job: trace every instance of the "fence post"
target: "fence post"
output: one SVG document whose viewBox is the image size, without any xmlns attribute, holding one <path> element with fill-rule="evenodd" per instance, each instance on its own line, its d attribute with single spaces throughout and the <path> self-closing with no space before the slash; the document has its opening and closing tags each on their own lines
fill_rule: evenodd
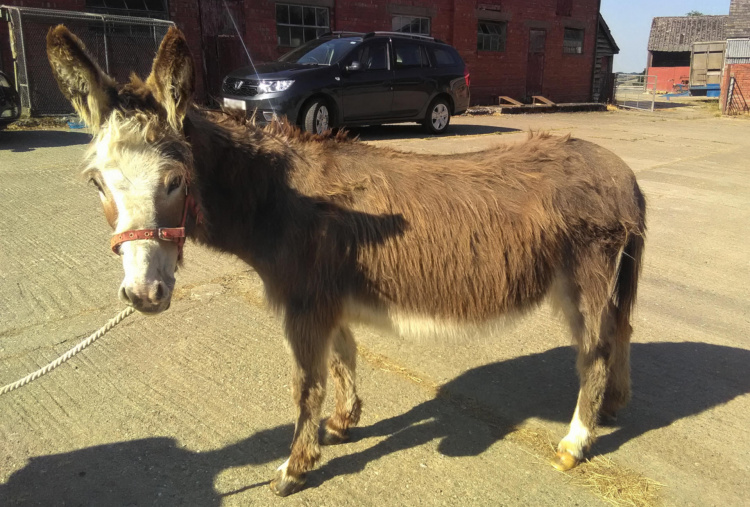
<svg viewBox="0 0 750 507">
<path fill-rule="evenodd" d="M 105 71 L 109 76 L 110 72 L 109 65 L 108 44 L 107 27 L 106 20 L 102 15 L 103 35 L 104 48 L 105 62 Z"/>
<path fill-rule="evenodd" d="M 31 95 L 31 87 L 29 79 L 28 70 L 26 51 L 23 27 L 23 18 L 17 10 L 18 34 L 20 41 L 20 54 L 22 55 L 22 59 L 18 59 L 16 55 L 16 69 L 19 61 L 23 62 L 22 68 L 23 76 L 23 84 L 19 84 L 18 73 L 16 70 L 16 87 L 25 86 L 25 93 L 21 93 L 19 88 L 19 95 L 21 98 L 21 115 L 24 117 L 30 117 L 32 112 Z M 16 53 L 18 53 L 18 48 L 16 48 Z"/>
</svg>

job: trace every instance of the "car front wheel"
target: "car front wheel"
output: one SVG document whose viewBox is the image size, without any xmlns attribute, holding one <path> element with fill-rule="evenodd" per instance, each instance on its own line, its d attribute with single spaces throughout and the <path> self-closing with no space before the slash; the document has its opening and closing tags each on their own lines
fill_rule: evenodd
<svg viewBox="0 0 750 507">
<path fill-rule="evenodd" d="M 327 104 L 322 100 L 318 99 L 311 102 L 304 111 L 303 116 L 303 129 L 308 132 L 320 135 L 332 128 L 330 110 Z"/>
<path fill-rule="evenodd" d="M 450 109 L 448 103 L 445 99 L 437 98 L 431 105 L 428 110 L 424 121 L 424 125 L 428 132 L 435 134 L 441 134 L 445 132 L 450 122 Z"/>
</svg>

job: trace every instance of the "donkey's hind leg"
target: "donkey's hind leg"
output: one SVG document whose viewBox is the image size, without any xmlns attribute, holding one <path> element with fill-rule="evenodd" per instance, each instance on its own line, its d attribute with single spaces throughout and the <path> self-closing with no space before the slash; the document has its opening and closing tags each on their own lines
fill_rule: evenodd
<svg viewBox="0 0 750 507">
<path fill-rule="evenodd" d="M 306 473 L 314 467 L 321 454 L 318 438 L 318 431 L 322 404 L 325 397 L 327 374 L 327 359 L 332 326 L 324 326 L 314 317 L 303 317 L 287 315 L 286 324 L 286 335 L 294 357 L 292 389 L 297 412 L 294 435 L 289 459 L 279 467 L 276 477 L 271 482 L 270 487 L 278 496 L 287 496 L 303 489 L 306 479 Z"/>
<path fill-rule="evenodd" d="M 608 374 L 607 385 L 600 413 L 601 420 L 612 420 L 616 418 L 617 412 L 629 402 L 631 394 L 630 369 L 630 338 L 632 334 L 632 328 L 628 322 L 622 322 L 618 319 L 619 309 L 610 301 L 607 320 L 603 322 L 602 331 L 603 338 L 606 338 L 610 346 L 610 353 L 608 359 Z"/>
<path fill-rule="evenodd" d="M 357 350 L 353 335 L 348 327 L 342 327 L 334 333 L 331 345 L 331 354 L 329 360 L 329 370 L 334 380 L 336 392 L 335 412 L 327 421 L 322 443 L 326 445 L 332 445 L 344 442 L 349 438 L 349 428 L 356 425 L 359 421 L 362 403 L 356 392 L 356 358 Z"/>
<path fill-rule="evenodd" d="M 576 269 L 571 276 L 561 275 L 562 294 L 558 294 L 571 328 L 577 350 L 577 369 L 580 382 L 580 389 L 576 408 L 570 425 L 569 432 L 558 445 L 558 450 L 553 465 L 560 470 L 567 470 L 574 467 L 580 462 L 595 439 L 595 430 L 608 382 L 609 372 L 609 359 L 612 348 L 614 324 L 611 317 L 609 302 L 610 287 L 608 281 L 614 274 L 614 267 L 605 256 L 598 256 L 598 261 L 589 262 L 584 269 Z"/>
</svg>

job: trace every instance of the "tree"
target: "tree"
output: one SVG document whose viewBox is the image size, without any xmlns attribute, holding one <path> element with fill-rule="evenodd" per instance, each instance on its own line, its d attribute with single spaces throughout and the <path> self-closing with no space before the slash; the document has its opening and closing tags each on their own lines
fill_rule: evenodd
<svg viewBox="0 0 750 507">
<path fill-rule="evenodd" d="M 688 11 L 687 16 L 703 16 L 705 15 L 701 12 L 696 10 L 693 10 L 689 12 Z"/>
</svg>

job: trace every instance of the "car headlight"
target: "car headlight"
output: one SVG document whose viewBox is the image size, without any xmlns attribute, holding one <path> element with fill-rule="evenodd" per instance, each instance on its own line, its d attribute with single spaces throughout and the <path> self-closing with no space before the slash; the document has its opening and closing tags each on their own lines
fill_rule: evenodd
<svg viewBox="0 0 750 507">
<path fill-rule="evenodd" d="M 293 84 L 294 80 L 279 80 L 275 81 L 261 81 L 258 86 L 258 91 L 262 93 L 277 92 L 281 92 L 286 90 Z"/>
</svg>

